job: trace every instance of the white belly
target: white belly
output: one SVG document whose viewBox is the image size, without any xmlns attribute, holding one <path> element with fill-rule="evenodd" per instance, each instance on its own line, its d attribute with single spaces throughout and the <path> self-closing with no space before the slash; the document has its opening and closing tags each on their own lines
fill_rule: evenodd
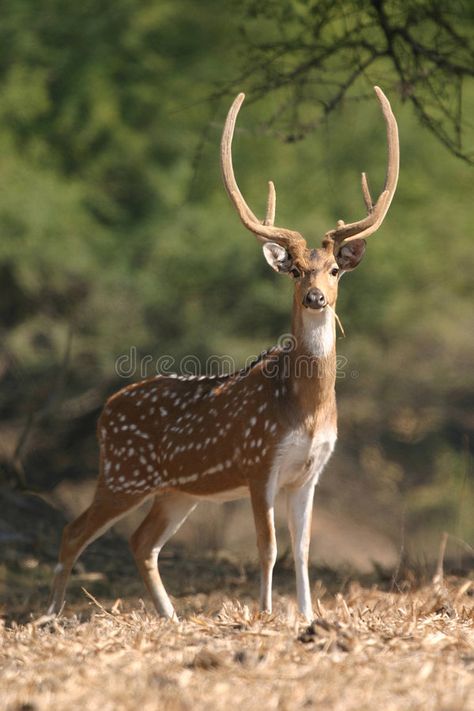
<svg viewBox="0 0 474 711">
<path fill-rule="evenodd" d="M 288 433 L 282 441 L 278 449 L 273 466 L 272 476 L 276 490 L 289 486 L 301 486 L 310 482 L 317 484 L 320 475 L 334 448 L 337 436 L 335 430 L 320 431 L 312 439 L 305 430 L 296 430 Z"/>
<path fill-rule="evenodd" d="M 202 500 L 206 500 L 217 503 L 222 503 L 238 499 L 244 498 L 249 496 L 249 490 L 248 486 L 242 486 L 232 489 L 212 494 L 208 494 L 200 496 L 195 496 L 196 499 Z"/>
<path fill-rule="evenodd" d="M 316 485 L 320 475 L 334 448 L 337 436 L 335 430 L 325 430 L 317 433 L 315 437 L 311 439 L 306 431 L 295 430 L 286 435 L 278 448 L 272 467 L 269 484 L 275 494 L 279 490 L 288 486 L 302 486 L 310 481 Z M 222 503 L 248 497 L 250 493 L 248 486 L 240 486 L 233 489 L 200 496 L 194 495 L 197 500 L 206 500 L 217 503 Z"/>
</svg>

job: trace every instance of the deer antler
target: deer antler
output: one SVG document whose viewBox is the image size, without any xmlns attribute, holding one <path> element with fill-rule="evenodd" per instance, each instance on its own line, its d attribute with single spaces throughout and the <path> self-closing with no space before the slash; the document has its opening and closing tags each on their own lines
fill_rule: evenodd
<svg viewBox="0 0 474 711">
<path fill-rule="evenodd" d="M 245 93 L 240 93 L 235 99 L 227 115 L 221 142 L 221 165 L 224 184 L 227 192 L 237 211 L 244 226 L 256 235 L 261 242 L 273 241 L 287 248 L 297 245 L 306 246 L 305 240 L 300 233 L 284 228 L 274 227 L 276 196 L 274 185 L 270 180 L 269 185 L 266 217 L 263 222 L 258 219 L 247 204 L 238 187 L 234 173 L 232 159 L 232 142 L 237 116 L 245 97 Z"/>
<path fill-rule="evenodd" d="M 375 85 L 374 89 L 381 106 L 386 124 L 387 133 L 388 155 L 387 171 L 384 188 L 374 206 L 367 181 L 366 174 L 362 172 L 362 190 L 368 216 L 359 221 L 347 224 L 340 220 L 336 228 L 326 233 L 325 238 L 334 242 L 336 253 L 343 244 L 353 240 L 366 238 L 377 230 L 382 223 L 389 208 L 397 186 L 399 167 L 399 144 L 397 123 L 388 100 L 384 93 L 379 87 Z"/>
</svg>

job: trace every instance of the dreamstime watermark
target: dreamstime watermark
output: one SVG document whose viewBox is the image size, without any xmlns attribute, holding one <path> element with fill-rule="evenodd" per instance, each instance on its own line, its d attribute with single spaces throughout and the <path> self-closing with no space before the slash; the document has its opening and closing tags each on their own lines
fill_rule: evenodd
<svg viewBox="0 0 474 711">
<path fill-rule="evenodd" d="M 278 341 L 277 345 L 259 355 L 249 356 L 242 367 L 238 367 L 234 358 L 229 355 L 211 355 L 204 361 L 193 355 L 187 355 L 178 360 L 170 355 L 163 355 L 156 358 L 149 354 L 139 354 L 136 346 L 131 346 L 128 352 L 117 357 L 114 369 L 118 377 L 129 379 L 144 379 L 158 375 L 188 378 L 224 378 L 238 373 L 242 378 L 252 372 L 254 364 L 262 363 L 262 374 L 269 378 L 287 378 L 291 376 L 298 378 L 307 378 L 320 377 L 335 368 L 335 375 L 339 380 L 348 377 L 357 378 L 359 374 L 356 370 L 349 371 L 349 361 L 345 355 L 337 355 L 335 360 L 320 358 L 298 352 L 296 338 L 290 334 L 284 334 Z"/>
</svg>

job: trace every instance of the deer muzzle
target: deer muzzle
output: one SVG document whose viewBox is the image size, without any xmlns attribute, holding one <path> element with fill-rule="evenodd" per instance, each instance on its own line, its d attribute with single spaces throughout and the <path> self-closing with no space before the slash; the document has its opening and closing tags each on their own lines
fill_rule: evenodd
<svg viewBox="0 0 474 711">
<path fill-rule="evenodd" d="M 327 304 L 326 298 L 322 291 L 318 288 L 310 288 L 305 294 L 303 300 L 303 304 L 306 308 L 310 308 L 316 310 L 320 310 L 324 308 Z"/>
</svg>

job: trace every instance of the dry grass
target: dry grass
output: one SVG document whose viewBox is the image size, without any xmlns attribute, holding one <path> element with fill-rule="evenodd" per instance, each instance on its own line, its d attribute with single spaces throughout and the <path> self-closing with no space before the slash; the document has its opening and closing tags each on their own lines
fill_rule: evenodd
<svg viewBox="0 0 474 711">
<path fill-rule="evenodd" d="M 448 582 L 403 592 L 384 592 L 377 588 L 365 589 L 355 582 L 342 594 L 329 595 L 320 587 L 315 590 L 316 619 L 308 629 L 297 616 L 291 596 L 278 597 L 274 616 L 262 616 L 243 605 L 215 594 L 188 597 L 179 607 L 186 610 L 186 618 L 177 623 L 158 620 L 140 603 L 134 610 L 120 601 L 104 606 L 83 596 L 82 612 L 56 620 L 39 620 L 20 625 L 12 621 L 2 627 L 1 671 L 0 675 L 1 707 L 8 709 L 141 709 L 193 709 L 288 709 L 319 708 L 343 711 L 410 709 L 454 711 L 474 708 L 474 614 L 473 583 L 465 579 L 450 578 Z"/>
</svg>

